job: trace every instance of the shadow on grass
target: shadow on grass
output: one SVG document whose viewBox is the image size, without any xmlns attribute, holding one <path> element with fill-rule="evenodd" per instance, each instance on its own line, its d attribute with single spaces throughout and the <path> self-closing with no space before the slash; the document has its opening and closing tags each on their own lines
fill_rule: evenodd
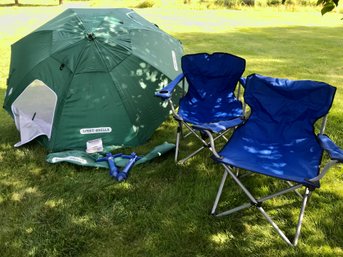
<svg viewBox="0 0 343 257">
<path fill-rule="evenodd" d="M 163 210 L 161 214 L 156 216 L 157 220 L 151 221 L 150 231 L 136 231 L 144 241 L 143 247 L 148 254 L 159 254 L 153 251 L 160 246 L 168 256 L 244 256 L 255 253 L 262 253 L 255 256 L 300 256 L 322 256 L 321 248 L 326 244 L 333 249 L 340 248 L 342 241 L 339 235 L 343 232 L 341 228 L 335 229 L 335 223 L 340 224 L 340 220 L 335 218 L 343 209 L 342 205 L 336 205 L 336 201 L 341 202 L 342 198 L 339 194 L 318 191 L 315 201 L 310 201 L 307 212 L 311 214 L 309 220 L 306 215 L 298 248 L 294 249 L 288 247 L 264 219 L 262 215 L 256 210 L 248 210 L 222 218 L 215 218 L 208 215 L 209 199 L 214 200 L 214 189 L 213 198 L 208 196 L 208 191 L 213 189 L 212 177 L 196 174 L 203 171 L 195 166 L 191 173 L 186 174 L 175 183 L 176 190 L 173 198 L 166 197 L 162 191 L 163 204 L 169 208 Z M 294 221 L 297 217 L 302 203 L 291 196 L 291 203 L 287 200 L 282 200 L 287 203 L 281 206 L 281 212 L 274 212 L 273 203 L 267 205 L 266 210 L 272 213 L 272 217 L 276 216 L 276 221 L 281 223 L 280 227 L 290 236 L 294 235 L 296 225 Z M 228 182 L 225 189 L 230 192 L 224 200 L 230 205 L 247 202 L 247 198 L 237 193 L 240 189 Z M 161 208 L 160 197 L 155 197 L 156 202 L 151 207 L 155 210 Z M 125 240 L 130 240 L 129 235 L 125 235 Z M 186 186 L 193 182 L 192 188 Z M 133 220 L 132 227 L 137 225 Z M 173 234 L 174 240 L 169 236 Z M 253 180 L 259 181 L 259 178 Z"/>
<path fill-rule="evenodd" d="M 14 122 L 8 113 L 2 107 L 4 99 L 5 91 L 5 89 L 0 89 L 0 100 L 1 104 L 0 117 L 0 132 L 1 130 L 0 144 L 9 144 L 14 145 L 17 141 L 15 140 L 19 139 L 18 135 L 19 135 L 17 130 L 14 124 Z"/>
<path fill-rule="evenodd" d="M 259 213 L 250 209 L 225 218 L 215 218 L 209 215 L 223 169 L 211 160 L 209 151 L 204 151 L 184 165 L 174 165 L 172 152 L 161 158 L 134 168 L 127 182 L 119 184 L 112 180 L 105 171 L 62 164 L 50 165 L 44 162 L 44 149 L 34 144 L 15 150 L 11 146 L 19 140 L 19 135 L 10 116 L 1 111 L 0 132 L 1 183 L 0 190 L 0 224 L 3 232 L 0 236 L 0 243 L 5 256 L 111 256 L 159 256 L 316 256 L 340 254 L 343 244 L 342 217 L 343 208 L 340 189 L 316 190 L 308 203 L 298 249 L 292 249 L 287 246 Z M 341 88 L 342 52 L 338 51 L 343 33 L 342 28 L 287 27 L 281 28 L 268 28 L 242 29 L 229 33 L 187 33 L 174 35 L 181 39 L 187 52 L 228 52 L 242 56 L 247 60 L 247 74 L 255 72 L 271 76 L 322 80 Z M 266 209 L 274 215 L 288 235 L 293 235 L 295 231 L 294 221 L 300 208 L 300 200 L 288 200 L 267 203 Z M 143 152 L 164 141 L 174 142 L 176 123 L 170 119 L 159 128 L 148 143 L 139 149 Z M 246 202 L 246 198 L 233 183 L 226 184 L 222 208 Z M 269 184 L 268 191 L 277 186 L 268 182 L 268 178 L 251 177 L 247 184 L 258 186 L 253 192 L 258 194 L 264 192 L 263 184 Z M 342 114 L 338 111 L 332 116 L 333 123 L 328 122 L 328 134 L 343 131 Z M 342 100 L 342 93 L 338 89 L 336 97 Z M 0 100 L 3 101 L 4 89 L 0 89 Z M 276 207 L 284 206 L 284 210 L 276 211 Z M 339 139 L 338 145 L 343 145 L 343 140 Z M 183 145 L 183 151 L 187 151 L 187 146 Z"/>
<path fill-rule="evenodd" d="M 343 210 L 343 205 L 341 204 L 342 196 L 337 193 L 325 191 L 317 189 L 313 194 L 308 203 L 305 214 L 299 245 L 295 252 L 304 254 L 308 249 L 303 247 L 310 244 L 313 249 L 320 250 L 324 243 L 333 248 L 341 246 L 343 241 L 340 236 L 343 232 L 342 226 L 336 227 L 335 224 L 342 224 L 343 220 L 339 215 Z M 242 242 L 251 241 L 245 246 L 249 248 L 249 244 L 259 245 L 259 249 L 268 248 L 278 249 L 279 246 L 285 249 L 288 247 L 271 227 L 269 223 L 265 220 L 258 210 L 253 207 L 249 210 L 245 210 L 219 219 L 227 220 L 228 224 L 232 223 L 234 227 L 239 223 L 245 227 L 245 237 L 241 235 L 239 230 L 234 229 L 232 232 L 236 237 L 241 237 Z M 265 202 L 264 208 L 290 239 L 294 237 L 296 225 L 301 205 L 301 200 L 294 193 L 290 193 Z M 274 192 L 276 187 L 285 188 L 285 183 L 274 179 L 259 175 L 257 176 L 251 176 L 242 182 L 257 196 L 265 196 L 268 187 L 267 194 Z M 229 180 L 225 187 L 226 193 L 220 205 L 221 211 L 224 211 L 240 205 L 249 202 L 248 198 L 242 193 L 236 193 L 241 191 L 237 185 Z M 322 253 L 314 251 L 313 256 L 321 256 Z M 252 233 L 256 233 L 255 237 Z M 338 200 L 339 204 L 336 204 Z"/>
</svg>

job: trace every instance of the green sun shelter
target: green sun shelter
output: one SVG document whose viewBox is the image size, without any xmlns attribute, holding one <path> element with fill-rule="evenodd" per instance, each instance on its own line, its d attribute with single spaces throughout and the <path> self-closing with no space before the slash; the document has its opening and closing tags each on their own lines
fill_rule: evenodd
<svg viewBox="0 0 343 257">
<path fill-rule="evenodd" d="M 135 146 L 145 142 L 168 116 L 169 110 L 154 96 L 154 92 L 160 89 L 180 73 L 180 59 L 183 53 L 181 43 L 130 9 L 69 9 L 12 45 L 11 62 L 4 107 L 14 119 L 16 126 L 20 133 L 21 140 L 15 146 L 20 146 L 34 139 L 38 140 L 51 151 L 59 151 L 69 149 L 85 149 L 87 141 L 100 138 L 104 145 L 116 145 Z"/>
</svg>

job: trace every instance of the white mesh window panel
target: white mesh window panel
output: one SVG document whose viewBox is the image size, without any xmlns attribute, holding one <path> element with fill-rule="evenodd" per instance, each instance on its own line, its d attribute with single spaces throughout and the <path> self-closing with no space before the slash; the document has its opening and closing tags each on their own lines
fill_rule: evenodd
<svg viewBox="0 0 343 257">
<path fill-rule="evenodd" d="M 16 126 L 20 132 L 21 140 L 14 146 L 20 146 L 31 141 L 38 136 L 45 135 L 50 139 L 57 100 L 57 96 L 54 91 L 47 86 L 44 82 L 36 79 L 23 91 L 13 103 L 11 107 L 13 112 Z"/>
</svg>

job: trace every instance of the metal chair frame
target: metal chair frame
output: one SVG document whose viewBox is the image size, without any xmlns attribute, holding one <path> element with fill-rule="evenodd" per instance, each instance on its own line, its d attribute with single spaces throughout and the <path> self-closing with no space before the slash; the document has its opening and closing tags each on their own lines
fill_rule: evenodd
<svg viewBox="0 0 343 257">
<path fill-rule="evenodd" d="M 187 122 L 182 119 L 178 114 L 173 102 L 171 98 L 169 98 L 168 103 L 171 109 L 173 117 L 178 123 L 176 134 L 176 140 L 175 155 L 174 159 L 176 163 L 180 164 L 184 164 L 186 161 L 200 152 L 204 149 L 207 148 L 213 153 L 210 140 L 213 140 L 213 142 L 221 138 L 227 142 L 228 138 L 224 136 L 230 131 L 233 130 L 238 126 L 231 127 L 225 130 L 218 133 L 209 130 L 205 130 L 197 127 L 193 124 Z M 179 156 L 180 143 L 181 139 L 184 139 L 190 136 L 192 135 L 199 139 L 202 144 L 203 145 L 196 150 L 180 160 L 178 160 Z M 204 134 L 210 133 L 212 138 L 207 141 L 201 136 L 201 132 L 206 133 Z M 241 81 L 239 81 L 237 89 L 237 99 L 240 99 L 241 89 Z M 245 118 L 246 105 L 243 101 L 243 113 L 242 122 L 244 122 Z M 182 80 L 182 88 L 185 89 L 185 77 Z M 184 127 L 188 130 L 188 134 L 184 134 Z M 215 135 L 215 137 L 212 136 Z"/>
<path fill-rule="evenodd" d="M 289 187 L 278 192 L 264 197 L 258 198 L 254 197 L 246 187 L 240 180 L 239 172 L 234 173 L 234 168 L 226 164 L 221 163 L 224 169 L 224 173 L 222 177 L 214 203 L 210 213 L 216 217 L 223 217 L 251 207 L 255 207 L 260 212 L 276 231 L 281 238 L 290 246 L 297 246 L 300 235 L 305 209 L 312 192 L 315 190 L 315 187 L 311 187 L 296 183 L 295 185 L 288 181 Z M 263 202 L 268 200 L 285 194 L 290 192 L 294 192 L 302 198 L 302 202 L 298 220 L 296 227 L 296 231 L 293 240 L 287 237 L 284 233 L 267 213 L 262 206 Z M 237 207 L 218 213 L 216 212 L 224 187 L 228 174 L 232 179 L 238 185 L 245 194 L 250 201 Z M 332 166 L 343 162 L 338 160 L 330 160 L 322 169 L 317 177 L 313 178 L 308 181 L 315 183 L 319 181 L 328 171 Z M 211 150 L 216 158 L 222 158 L 215 149 L 214 140 L 211 134 L 207 130 L 206 132 L 210 139 Z M 323 135 L 324 133 L 327 121 L 327 114 L 323 119 L 319 135 Z M 304 195 L 302 195 L 296 190 L 305 187 Z"/>
</svg>

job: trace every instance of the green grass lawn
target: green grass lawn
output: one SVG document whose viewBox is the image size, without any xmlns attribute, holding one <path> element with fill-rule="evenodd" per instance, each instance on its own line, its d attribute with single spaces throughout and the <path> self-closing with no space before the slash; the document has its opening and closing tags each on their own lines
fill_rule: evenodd
<svg viewBox="0 0 343 257">
<path fill-rule="evenodd" d="M 313 193 L 306 211 L 298 248 L 289 248 L 277 235 L 259 213 L 249 210 L 224 218 L 214 218 L 209 214 L 223 170 L 211 160 L 208 153 L 204 152 L 183 165 L 176 166 L 173 161 L 173 152 L 149 163 L 135 167 L 126 183 L 117 183 L 110 178 L 106 170 L 80 167 L 67 164 L 49 164 L 45 162 L 46 152 L 40 145 L 33 143 L 18 149 L 12 147 L 20 139 L 14 124 L 7 113 L 0 110 L 0 256 L 162 256 L 193 257 L 218 256 L 343 256 L 343 171 L 341 166 L 331 170 L 323 180 L 321 188 Z M 343 53 L 342 49 L 343 25 L 341 15 L 332 13 L 322 17 L 318 11 L 287 12 L 274 8 L 267 9 L 225 10 L 186 10 L 146 9 L 136 10 L 142 15 L 182 41 L 186 53 L 221 51 L 243 56 L 247 61 L 246 75 L 255 72 L 270 76 L 324 81 L 338 88 L 326 131 L 339 145 L 343 147 Z M 0 7 L 0 101 L 3 102 L 10 55 L 10 45 L 62 11 L 64 7 Z M 299 202 L 293 195 L 267 202 L 266 210 L 273 215 L 288 235 L 294 234 Z M 156 132 L 151 140 L 145 145 L 133 150 L 142 155 L 156 145 L 165 141 L 174 142 L 176 124 L 169 119 Z M 235 185 L 231 182 L 226 185 L 225 201 L 219 207 L 234 205 L 246 200 Z M 246 178 L 247 185 L 260 185 L 268 179 L 257 176 Z M 253 192 L 258 194 L 271 191 L 279 183 L 271 183 L 270 187 L 259 186 Z M 185 148 L 194 148 L 193 145 L 184 146 L 181 154 L 185 154 Z"/>
</svg>

